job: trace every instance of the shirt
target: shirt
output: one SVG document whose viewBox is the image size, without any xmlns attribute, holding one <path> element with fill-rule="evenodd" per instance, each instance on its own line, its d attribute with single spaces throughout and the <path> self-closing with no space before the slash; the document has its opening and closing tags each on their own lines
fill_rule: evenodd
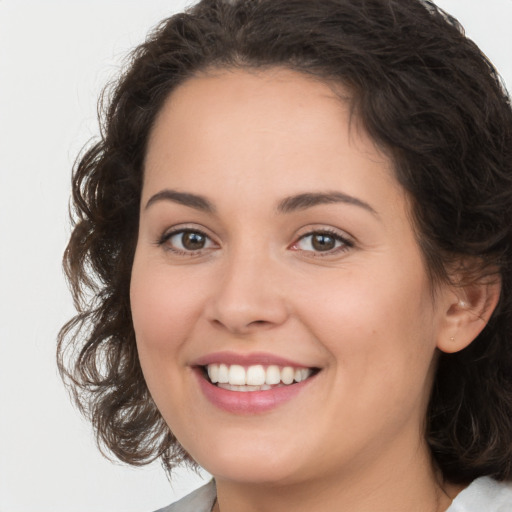
<svg viewBox="0 0 512 512">
<path fill-rule="evenodd" d="M 512 512 L 512 482 L 498 482 L 488 477 L 481 477 L 472 482 L 469 486 L 458 494 L 446 512 Z M 210 512 L 215 502 L 216 496 L 216 490 L 214 480 L 194 491 L 177 502 L 155 512 Z"/>
</svg>

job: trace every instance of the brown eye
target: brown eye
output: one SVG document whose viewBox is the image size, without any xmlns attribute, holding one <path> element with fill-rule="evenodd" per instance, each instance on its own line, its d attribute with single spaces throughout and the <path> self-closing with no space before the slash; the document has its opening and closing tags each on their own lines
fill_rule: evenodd
<svg viewBox="0 0 512 512">
<path fill-rule="evenodd" d="M 336 246 L 336 240 L 333 236 L 326 234 L 322 234 L 320 233 L 312 235 L 311 244 L 313 248 L 317 251 L 328 251 L 334 249 Z"/>
<path fill-rule="evenodd" d="M 169 250 L 180 253 L 191 253 L 215 247 L 214 242 L 205 234 L 200 231 L 186 230 L 180 230 L 171 233 L 165 236 L 160 243 L 166 246 Z"/>
<path fill-rule="evenodd" d="M 353 243 L 345 238 L 341 234 L 333 233 L 326 231 L 315 231 L 302 236 L 292 247 L 292 249 L 301 251 L 305 253 L 311 253 L 311 255 L 322 253 L 334 255 L 347 250 L 353 246 Z"/>
<path fill-rule="evenodd" d="M 196 232 L 184 232 L 181 236 L 182 238 L 181 243 L 184 248 L 188 250 L 193 251 L 203 249 L 206 243 L 206 238 L 203 234 Z"/>
</svg>

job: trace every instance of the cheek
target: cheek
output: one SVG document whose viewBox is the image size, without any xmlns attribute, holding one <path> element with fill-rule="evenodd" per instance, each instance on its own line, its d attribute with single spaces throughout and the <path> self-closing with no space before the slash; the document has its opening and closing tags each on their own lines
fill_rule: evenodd
<svg viewBox="0 0 512 512">
<path fill-rule="evenodd" d="M 340 378 L 346 379 L 351 378 L 352 385 L 371 386 L 379 379 L 398 389 L 407 379 L 409 385 L 423 385 L 435 350 L 435 323 L 428 279 L 419 270 L 421 266 L 413 267 L 409 273 L 403 267 L 393 271 L 393 265 L 384 268 L 372 269 L 368 266 L 352 269 L 351 273 L 345 273 L 342 280 L 334 287 L 331 282 L 317 283 L 314 301 L 304 295 L 301 300 L 303 304 L 302 309 L 307 316 L 310 329 L 328 350 L 340 371 Z"/>
<path fill-rule="evenodd" d="M 187 337 L 197 320 L 200 291 L 188 283 L 182 283 L 184 278 L 177 275 L 171 275 L 165 265 L 145 265 L 136 259 L 132 272 L 130 295 L 132 316 L 141 362 L 149 358 L 158 361 L 161 355 L 175 355 L 179 348 L 181 341 Z"/>
<path fill-rule="evenodd" d="M 175 276 L 171 279 L 166 265 L 146 263 L 136 259 L 133 266 L 130 293 L 132 315 L 140 364 L 150 392 L 158 408 L 168 423 L 176 417 L 176 411 L 180 411 L 190 399 L 187 394 L 186 375 L 182 370 L 186 367 L 185 356 L 183 348 L 197 321 L 197 294 L 195 289 L 180 282 L 180 277 Z"/>
<path fill-rule="evenodd" d="M 348 329 L 364 338 L 380 337 L 392 332 L 417 330 L 425 323 L 430 331 L 432 323 L 432 307 L 427 280 L 420 276 L 413 276 L 388 270 L 374 273 L 367 267 L 354 269 L 350 272 L 342 273 L 338 276 L 327 276 L 325 280 L 313 280 L 302 287 L 308 293 L 297 294 L 302 304 L 303 311 L 331 338 Z"/>
</svg>

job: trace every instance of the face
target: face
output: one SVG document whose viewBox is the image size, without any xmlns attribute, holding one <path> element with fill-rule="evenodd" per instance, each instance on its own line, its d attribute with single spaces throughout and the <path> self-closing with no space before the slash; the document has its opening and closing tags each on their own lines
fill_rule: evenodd
<svg viewBox="0 0 512 512">
<path fill-rule="evenodd" d="M 253 482 L 300 482 L 306 479 L 366 470 L 380 463 L 384 469 L 397 457 L 413 458 L 423 444 L 422 426 L 429 394 L 436 341 L 443 331 L 443 308 L 432 292 L 409 215 L 407 198 L 393 175 L 390 162 L 349 116 L 349 108 L 329 86 L 291 71 L 275 69 L 261 72 L 223 71 L 190 79 L 171 94 L 157 119 L 148 146 L 140 214 L 140 228 L 131 281 L 131 307 L 141 365 L 151 393 L 169 427 L 192 457 L 219 479 Z"/>
</svg>

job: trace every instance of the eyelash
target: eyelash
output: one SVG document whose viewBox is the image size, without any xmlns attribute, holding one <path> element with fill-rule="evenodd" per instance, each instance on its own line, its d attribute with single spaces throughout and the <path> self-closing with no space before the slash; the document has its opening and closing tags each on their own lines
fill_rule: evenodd
<svg viewBox="0 0 512 512">
<path fill-rule="evenodd" d="M 290 249 L 306 254 L 310 257 L 323 257 L 332 256 L 347 251 L 354 246 L 354 243 L 334 230 L 326 229 L 316 229 L 300 236 L 290 247 Z M 179 228 L 163 234 L 157 242 L 157 246 L 165 246 L 165 250 L 172 252 L 178 255 L 189 256 L 201 255 L 202 251 L 210 249 L 210 247 L 202 248 L 195 250 L 185 250 L 174 247 L 168 242 L 175 236 L 180 235 L 182 236 L 188 233 L 198 235 L 205 238 L 206 242 L 215 243 L 208 234 L 201 230 L 196 228 Z M 335 243 L 341 243 L 338 247 L 324 251 L 306 250 L 297 247 L 300 242 L 316 235 L 325 236 L 334 239 Z"/>
<path fill-rule="evenodd" d="M 157 242 L 157 246 L 164 246 L 165 250 L 172 252 L 178 255 L 189 256 L 193 256 L 200 255 L 202 251 L 210 249 L 208 248 L 201 248 L 197 250 L 185 250 L 174 247 L 169 242 L 174 236 L 179 235 L 183 236 L 188 233 L 191 234 L 199 235 L 205 238 L 207 242 L 214 243 L 209 235 L 203 231 L 199 229 L 195 228 L 180 228 L 164 233 Z"/>
<path fill-rule="evenodd" d="M 336 255 L 347 251 L 354 246 L 353 242 L 336 231 L 329 229 L 316 229 L 300 236 L 298 240 L 292 244 L 291 248 L 306 254 L 310 257 L 326 257 Z M 340 246 L 324 251 L 304 250 L 297 247 L 300 242 L 316 235 L 323 235 L 334 239 L 335 243 L 339 242 Z"/>
</svg>

